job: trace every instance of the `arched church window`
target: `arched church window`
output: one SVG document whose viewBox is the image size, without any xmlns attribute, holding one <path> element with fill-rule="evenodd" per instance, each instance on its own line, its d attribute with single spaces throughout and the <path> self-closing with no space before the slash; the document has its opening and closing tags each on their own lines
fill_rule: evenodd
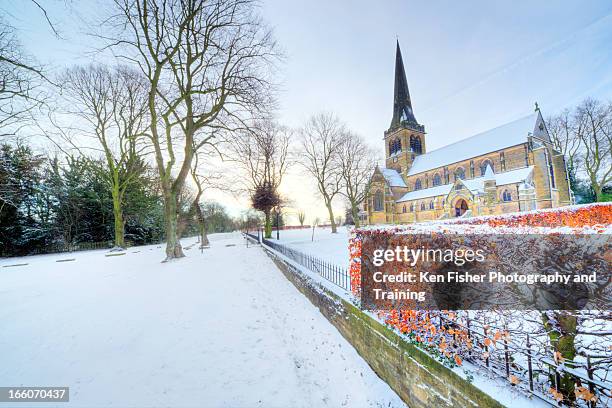
<svg viewBox="0 0 612 408">
<path fill-rule="evenodd" d="M 403 205 L 403 211 L 401 212 L 406 213 L 407 210 L 406 205 Z"/>
<path fill-rule="evenodd" d="M 382 211 L 384 207 L 384 197 L 382 191 L 381 192 L 380 190 L 375 193 L 374 198 L 374 211 Z"/>
<path fill-rule="evenodd" d="M 410 205 L 410 212 L 414 212 L 414 205 L 412 202 Z"/>
<path fill-rule="evenodd" d="M 484 176 L 486 171 L 487 165 L 491 166 L 491 168 L 493 171 L 495 170 L 492 162 L 488 159 L 487 159 L 483 161 L 480 166 L 480 170 L 481 176 Z"/>
<path fill-rule="evenodd" d="M 396 150 L 397 152 L 401 152 L 402 148 L 401 140 L 398 138 L 397 137 L 395 144 L 396 142 Z"/>
<path fill-rule="evenodd" d="M 411 151 L 417 154 L 421 154 L 422 152 L 422 146 L 420 137 L 413 135 L 411 135 L 410 140 L 410 147 Z"/>
<path fill-rule="evenodd" d="M 474 178 L 475 176 L 474 162 L 472 159 L 470 162 L 470 172 L 471 178 Z"/>
<path fill-rule="evenodd" d="M 434 200 L 430 201 L 429 205 L 429 209 L 432 210 L 434 209 L 434 201 L 432 201 Z"/>
<path fill-rule="evenodd" d="M 390 140 L 389 143 L 389 155 L 392 155 L 394 153 L 394 149 L 395 145 L 394 146 L 394 141 Z"/>
<path fill-rule="evenodd" d="M 417 179 L 415 182 L 415 190 L 420 190 L 422 188 L 422 184 L 420 179 Z"/>
<path fill-rule="evenodd" d="M 511 192 L 508 190 L 504 190 L 502 194 L 502 200 L 505 202 L 513 201 L 512 200 Z"/>
<path fill-rule="evenodd" d="M 421 203 L 421 211 L 424 211 L 426 209 L 425 204 L 426 203 Z"/>
<path fill-rule="evenodd" d="M 460 179 L 465 179 L 465 172 L 463 168 L 461 167 L 460 167 L 455 170 L 455 180 Z"/>
<path fill-rule="evenodd" d="M 433 178 L 433 186 L 437 186 L 441 185 L 441 178 L 439 174 L 437 173 L 436 173 Z"/>
</svg>

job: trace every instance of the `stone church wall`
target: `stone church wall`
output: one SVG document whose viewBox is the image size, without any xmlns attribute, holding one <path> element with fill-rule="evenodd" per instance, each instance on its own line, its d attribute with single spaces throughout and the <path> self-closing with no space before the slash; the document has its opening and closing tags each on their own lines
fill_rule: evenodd
<svg viewBox="0 0 612 408">
<path fill-rule="evenodd" d="M 547 208 L 553 208 L 553 198 L 551 193 L 546 154 L 546 147 L 538 147 L 532 151 L 531 155 L 532 159 L 531 160 L 534 166 L 534 174 L 533 179 L 536 189 L 536 195 L 537 207 L 538 209 Z"/>
</svg>

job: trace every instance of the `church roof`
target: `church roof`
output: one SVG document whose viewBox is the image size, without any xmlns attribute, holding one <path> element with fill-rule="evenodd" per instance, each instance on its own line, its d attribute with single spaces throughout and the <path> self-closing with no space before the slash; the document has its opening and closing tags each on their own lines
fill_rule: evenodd
<svg viewBox="0 0 612 408">
<path fill-rule="evenodd" d="M 449 194 L 455 184 L 453 183 L 443 185 L 409 192 L 400 198 L 397 202 L 407 201 L 439 196 L 445 196 Z M 494 174 L 495 181 L 497 186 L 524 182 L 529 179 L 534 167 L 532 166 L 522 168 L 500 173 Z M 460 180 L 472 193 L 484 192 L 484 181 L 488 178 L 485 176 L 479 178 Z"/>
<path fill-rule="evenodd" d="M 535 166 L 529 166 L 522 168 L 513 170 L 501 173 L 495 174 L 495 179 L 498 186 L 516 183 L 527 180 L 531 174 Z"/>
<path fill-rule="evenodd" d="M 475 135 L 416 157 L 409 171 L 408 176 L 417 174 L 454 163 L 527 142 L 527 137 L 531 134 L 535 134 L 539 132 L 537 126 L 541 117 L 539 112 L 534 113 L 522 118 L 498 127 Z"/>
<path fill-rule="evenodd" d="M 445 196 L 449 194 L 454 184 L 450 184 L 442 185 L 424 189 L 412 191 L 407 193 L 399 199 L 398 198 L 397 203 L 405 201 L 416 200 L 424 198 L 439 196 Z"/>
<path fill-rule="evenodd" d="M 485 168 L 484 180 L 495 180 L 495 174 L 490 164 L 491 163 L 487 163 L 486 170 Z"/>
<path fill-rule="evenodd" d="M 407 187 L 404 181 L 399 172 L 393 169 L 387 168 L 380 168 L 381 172 L 389 185 L 389 186 L 394 187 Z"/>
</svg>

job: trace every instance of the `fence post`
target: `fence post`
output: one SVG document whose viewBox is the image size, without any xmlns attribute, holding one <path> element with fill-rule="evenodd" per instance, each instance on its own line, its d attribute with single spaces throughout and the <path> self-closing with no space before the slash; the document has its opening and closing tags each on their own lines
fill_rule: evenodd
<svg viewBox="0 0 612 408">
<path fill-rule="evenodd" d="M 509 378 L 510 374 L 509 358 L 509 354 L 507 338 L 508 337 L 504 336 L 504 353 L 505 363 L 506 373 L 506 377 Z M 504 325 L 504 331 L 507 332 L 507 325 Z"/>
<path fill-rule="evenodd" d="M 589 355 L 587 355 L 587 373 L 589 380 L 593 380 L 594 379 L 593 372 L 594 371 L 591 365 L 591 360 Z M 595 389 L 594 385 L 592 381 L 589 381 L 589 389 L 592 394 L 595 395 Z M 592 408 L 594 408 L 596 403 L 595 401 L 590 401 L 588 405 Z"/>
<path fill-rule="evenodd" d="M 470 319 L 468 314 L 466 317 L 466 319 L 467 337 L 469 341 L 473 340 L 471 338 Z M 472 346 L 468 351 L 468 356 L 471 357 L 472 355 L 473 343 L 472 341 Z"/>
<path fill-rule="evenodd" d="M 527 336 L 527 341 L 526 345 L 527 351 L 528 373 L 529 379 L 529 385 L 530 391 L 534 391 L 533 382 L 533 378 L 532 359 L 531 350 L 530 337 L 528 333 Z"/>
<path fill-rule="evenodd" d="M 556 388 L 557 392 L 560 392 L 560 385 L 561 381 L 560 374 L 557 369 L 557 366 L 554 367 L 555 373 L 555 390 Z M 558 405 L 561 406 L 561 402 L 558 402 Z"/>
</svg>

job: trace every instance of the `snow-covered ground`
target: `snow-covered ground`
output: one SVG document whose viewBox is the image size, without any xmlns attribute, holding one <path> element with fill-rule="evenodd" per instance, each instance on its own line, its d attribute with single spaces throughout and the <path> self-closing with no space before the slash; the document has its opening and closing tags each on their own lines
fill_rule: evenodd
<svg viewBox="0 0 612 408">
<path fill-rule="evenodd" d="M 258 246 L 247 248 L 238 234 L 211 235 L 212 246 L 202 254 L 194 247 L 187 251 L 187 258 L 163 264 L 163 248 L 156 246 L 131 248 L 124 256 L 106 257 L 104 250 L 0 260 L 0 266 L 24 263 L 29 265 L 0 268 L 0 386 L 70 386 L 70 403 L 61 403 L 67 407 L 222 406 L 226 407 L 403 406 L 401 400 L 375 373 L 314 306 L 291 285 Z M 328 240 L 347 242 L 345 232 Z M 338 250 L 320 239 L 317 245 L 330 246 L 330 255 Z M 291 232 L 281 231 L 284 239 Z M 73 258 L 72 262 L 55 262 Z"/>
<path fill-rule="evenodd" d="M 338 232 L 334 234 L 331 233 L 331 228 L 315 228 L 313 237 L 313 232 L 312 228 L 305 229 L 285 230 L 280 230 L 280 243 L 291 246 L 291 247 L 308 254 L 313 255 L 339 266 L 348 267 L 349 263 L 349 250 L 348 246 L 349 236 L 349 229 L 346 227 L 338 227 Z M 276 231 L 273 231 L 272 237 L 272 241 L 276 242 Z"/>
</svg>

